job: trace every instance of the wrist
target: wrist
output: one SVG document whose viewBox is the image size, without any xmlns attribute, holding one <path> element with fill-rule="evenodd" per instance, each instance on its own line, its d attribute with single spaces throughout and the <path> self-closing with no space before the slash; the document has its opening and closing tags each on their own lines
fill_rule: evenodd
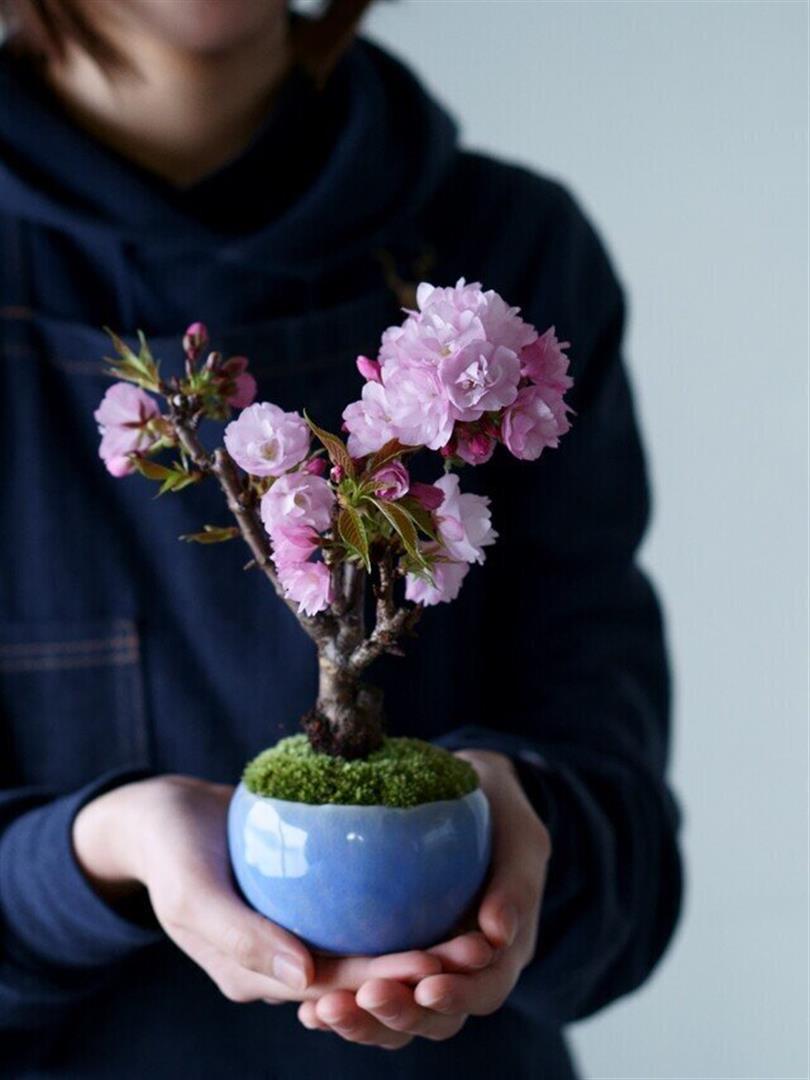
<svg viewBox="0 0 810 1080">
<path fill-rule="evenodd" d="M 113 900 L 131 895 L 139 890 L 144 882 L 139 831 L 132 826 L 139 816 L 138 807 L 142 805 L 142 797 L 145 787 L 155 782 L 150 779 L 124 784 L 107 792 L 83 806 L 74 819 L 72 830 L 73 849 L 77 861 L 84 875 L 97 893 L 106 899 Z"/>
<path fill-rule="evenodd" d="M 509 756 L 498 751 L 471 748 L 456 751 L 454 755 L 469 762 L 477 772 L 483 784 L 484 780 L 507 777 L 519 783 L 518 775 L 513 762 Z"/>
</svg>

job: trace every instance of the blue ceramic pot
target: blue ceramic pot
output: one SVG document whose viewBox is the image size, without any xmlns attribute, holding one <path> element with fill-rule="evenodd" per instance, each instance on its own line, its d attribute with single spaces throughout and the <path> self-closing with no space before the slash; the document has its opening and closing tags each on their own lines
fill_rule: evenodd
<svg viewBox="0 0 810 1080">
<path fill-rule="evenodd" d="M 228 826 L 230 854 L 235 876 L 247 901 L 257 910 L 319 950 L 336 953 L 372 955 L 426 947 L 444 939 L 472 901 L 486 874 L 490 856 L 490 818 L 488 802 L 479 788 L 458 799 L 437 801 L 410 808 L 339 805 L 313 805 L 253 795 L 240 783 L 230 804 Z"/>
</svg>

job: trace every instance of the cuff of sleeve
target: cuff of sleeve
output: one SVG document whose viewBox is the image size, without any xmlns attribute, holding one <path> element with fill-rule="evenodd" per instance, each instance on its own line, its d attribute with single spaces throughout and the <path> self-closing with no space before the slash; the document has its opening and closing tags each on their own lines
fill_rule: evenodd
<svg viewBox="0 0 810 1080">
<path fill-rule="evenodd" d="M 87 968 L 109 964 L 142 947 L 160 940 L 161 933 L 158 928 L 138 924 L 119 913 L 97 895 L 85 877 L 75 856 L 72 841 L 72 827 L 75 816 L 86 803 L 115 787 L 151 775 L 145 770 L 119 770 L 105 775 L 78 791 L 56 799 L 20 815 L 6 828 L 0 841 L 0 912 L 11 940 L 18 943 L 26 953 L 50 965 Z"/>
</svg>

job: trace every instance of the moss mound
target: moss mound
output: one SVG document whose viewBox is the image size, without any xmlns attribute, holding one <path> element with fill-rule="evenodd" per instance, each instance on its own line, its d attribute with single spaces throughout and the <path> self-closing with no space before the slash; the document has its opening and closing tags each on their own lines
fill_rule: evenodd
<svg viewBox="0 0 810 1080">
<path fill-rule="evenodd" d="M 399 737 L 385 739 L 382 747 L 365 759 L 351 760 L 319 753 L 313 750 L 303 733 L 281 739 L 274 747 L 264 750 L 246 766 L 242 777 L 248 790 L 257 795 L 313 804 L 380 805 L 391 807 L 409 807 L 438 800 L 459 798 L 478 787 L 477 774 L 470 764 L 444 749 L 418 739 Z"/>
</svg>

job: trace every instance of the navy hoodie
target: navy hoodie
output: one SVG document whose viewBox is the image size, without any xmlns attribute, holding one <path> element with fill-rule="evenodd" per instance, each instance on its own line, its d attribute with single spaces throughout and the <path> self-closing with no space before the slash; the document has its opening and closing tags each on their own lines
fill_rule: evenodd
<svg viewBox="0 0 810 1080">
<path fill-rule="evenodd" d="M 178 191 L 76 129 L 25 65 L 0 49 L 0 461 L 0 779 L 0 1074 L 18 1077 L 310 1077 L 424 1077 L 510 1075 L 556 1080 L 574 1075 L 561 1028 L 639 986 L 671 937 L 679 906 L 678 813 L 666 783 L 669 686 L 660 610 L 635 555 L 649 515 L 645 468 L 622 356 L 624 296 L 599 237 L 569 193 L 541 175 L 458 148 L 454 122 L 398 61 L 358 39 L 320 93 L 296 72 L 245 152 L 203 180 Z M 316 689 L 312 646 L 234 544 L 212 550 L 177 545 L 177 536 L 224 518 L 217 491 L 204 485 L 153 504 L 153 487 L 139 478 L 116 482 L 102 468 L 92 413 L 107 386 L 99 358 L 109 350 L 101 326 L 145 331 L 168 368 L 179 362 L 178 340 L 188 322 L 205 319 L 221 349 L 250 356 L 263 399 L 308 411 L 332 429 L 361 388 L 353 358 L 375 350 L 382 330 L 402 317 L 385 265 L 405 281 L 479 280 L 522 307 L 527 319 L 572 341 L 574 426 L 560 448 L 530 466 L 502 454 L 466 475 L 465 486 L 491 495 L 499 540 L 482 568 L 473 568 L 456 603 L 430 610 L 406 660 L 387 658 L 374 673 L 386 693 L 389 730 L 460 746 L 493 748 L 510 756 L 555 845 L 535 955 L 504 1008 L 469 1022 L 447 1043 L 419 1039 L 393 1054 L 302 1029 L 291 1006 L 233 1005 L 150 919 L 125 916 L 96 896 L 77 867 L 70 843 L 71 822 L 82 804 L 127 778 L 172 771 L 232 784 L 247 759 L 297 726 Z"/>
</svg>

